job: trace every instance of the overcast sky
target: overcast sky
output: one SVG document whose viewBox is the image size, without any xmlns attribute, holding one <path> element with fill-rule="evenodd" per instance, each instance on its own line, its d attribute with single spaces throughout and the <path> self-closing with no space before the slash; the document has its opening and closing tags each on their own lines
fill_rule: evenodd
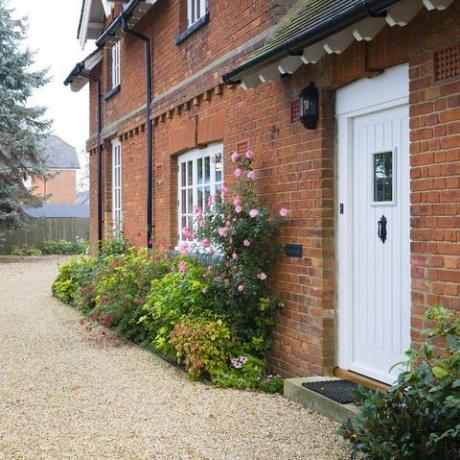
<svg viewBox="0 0 460 460">
<path fill-rule="evenodd" d="M 28 47 L 37 52 L 35 65 L 39 68 L 49 67 L 52 80 L 46 87 L 37 91 L 31 102 L 37 105 L 42 105 L 48 107 L 47 116 L 54 121 L 53 132 L 79 150 L 84 149 L 88 133 L 88 85 L 78 93 L 71 92 L 70 88 L 63 85 L 64 80 L 76 63 L 92 51 L 94 44 L 89 42 L 83 52 L 76 37 L 82 0 L 9 0 L 9 5 L 16 10 L 15 16 L 28 16 L 29 32 L 26 41 Z"/>
</svg>

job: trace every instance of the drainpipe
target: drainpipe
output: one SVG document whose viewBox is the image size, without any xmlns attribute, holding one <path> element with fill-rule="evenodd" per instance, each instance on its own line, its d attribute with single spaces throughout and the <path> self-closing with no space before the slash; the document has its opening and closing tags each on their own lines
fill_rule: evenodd
<svg viewBox="0 0 460 460">
<path fill-rule="evenodd" d="M 102 189 L 103 191 L 102 182 L 102 145 L 101 141 L 102 121 L 102 101 L 101 80 L 97 77 L 83 70 L 83 64 L 80 64 L 80 68 L 78 70 L 78 74 L 96 83 L 97 89 L 97 144 L 98 166 L 98 194 L 97 198 L 98 208 L 98 245 L 100 249 L 103 238 L 102 220 Z"/>
<path fill-rule="evenodd" d="M 134 30 L 129 28 L 127 18 L 124 13 L 122 16 L 122 30 L 127 34 L 144 42 L 145 52 L 145 66 L 146 88 L 146 114 L 147 136 L 147 221 L 147 248 L 151 249 L 153 245 L 152 243 L 153 233 L 153 132 L 151 116 L 152 92 L 152 75 L 151 52 L 151 43 L 148 37 Z"/>
</svg>

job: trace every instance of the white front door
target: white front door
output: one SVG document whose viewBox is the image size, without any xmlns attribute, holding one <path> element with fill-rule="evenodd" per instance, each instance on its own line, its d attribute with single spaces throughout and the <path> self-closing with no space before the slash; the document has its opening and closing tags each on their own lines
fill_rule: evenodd
<svg viewBox="0 0 460 460">
<path fill-rule="evenodd" d="M 339 124 L 339 268 L 339 315 L 340 333 L 339 366 L 387 383 L 393 383 L 401 368 L 389 369 L 396 363 L 404 360 L 404 352 L 410 347 L 410 273 L 409 170 L 409 118 L 407 98 L 404 94 L 406 77 L 402 66 L 386 74 L 365 82 L 364 87 L 357 82 L 354 87 L 345 89 L 342 95 L 338 94 Z M 361 98 L 365 107 L 346 112 L 346 101 L 351 88 L 354 92 L 353 105 Z M 386 88 L 393 84 L 398 85 L 402 96 L 385 100 Z M 372 87 L 376 94 L 370 96 L 368 92 Z M 369 99 L 373 98 L 380 98 L 369 105 Z M 400 79 L 396 84 L 393 80 L 396 76 Z"/>
</svg>

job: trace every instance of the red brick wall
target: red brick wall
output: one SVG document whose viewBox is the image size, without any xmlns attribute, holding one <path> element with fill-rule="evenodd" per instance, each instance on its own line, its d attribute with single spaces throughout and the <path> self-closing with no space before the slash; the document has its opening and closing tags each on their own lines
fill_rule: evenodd
<svg viewBox="0 0 460 460">
<path fill-rule="evenodd" d="M 276 15 L 273 2 L 254 2 L 255 7 L 229 9 L 230 2 L 221 2 L 223 10 L 211 10 L 211 22 L 178 47 L 173 40 L 180 30 L 180 8 L 177 0 L 148 14 L 140 27 L 154 38 L 154 150 L 155 174 L 161 169 L 161 178 L 156 176 L 154 194 L 154 238 L 175 245 L 177 230 L 177 155 L 193 147 L 223 140 L 226 181 L 232 182 L 230 155 L 244 141 L 256 152 L 257 185 L 262 201 L 275 212 L 283 205 L 290 210 L 290 219 L 281 231 L 280 242 L 302 244 L 305 256 L 300 260 L 281 256 L 271 285 L 286 303 L 276 322 L 272 358 L 273 370 L 286 376 L 330 372 L 335 365 L 336 337 L 335 236 L 335 142 L 334 89 L 357 79 L 374 75 L 395 64 L 410 61 L 411 95 L 411 205 L 413 336 L 417 341 L 423 311 L 435 301 L 459 310 L 460 266 L 459 233 L 460 205 L 459 184 L 460 154 L 459 81 L 433 82 L 433 50 L 459 39 L 460 7 L 458 1 L 446 12 L 423 12 L 405 28 L 386 28 L 369 44 L 356 43 L 340 56 L 330 56 L 313 66 L 303 66 L 290 81 L 269 83 L 248 91 L 221 85 L 220 76 L 245 56 L 238 56 L 214 68 L 186 87 L 161 94 L 272 23 Z M 146 216 L 145 121 L 142 112 L 119 123 L 112 132 L 122 140 L 124 229 L 133 244 L 145 245 Z M 144 104 L 143 53 L 142 44 L 126 39 L 122 45 L 122 91 L 104 106 L 104 126 Z M 307 131 L 299 123 L 290 123 L 290 104 L 311 80 L 321 89 L 320 122 L 316 131 Z M 91 155 L 91 210 L 95 210 L 95 155 Z M 245 17 L 244 27 L 237 31 L 233 15 Z M 107 215 L 111 204 L 106 191 Z M 98 70 L 103 76 L 105 63 Z M 91 91 L 94 110 L 94 87 Z M 94 236 L 94 217 L 91 227 Z"/>
<path fill-rule="evenodd" d="M 41 196 L 50 195 L 46 200 L 48 204 L 71 204 L 75 203 L 76 197 L 76 170 L 63 170 L 57 171 L 55 170 L 50 172 L 51 178 L 45 180 L 42 178 L 35 177 L 33 180 L 34 194 Z"/>
</svg>

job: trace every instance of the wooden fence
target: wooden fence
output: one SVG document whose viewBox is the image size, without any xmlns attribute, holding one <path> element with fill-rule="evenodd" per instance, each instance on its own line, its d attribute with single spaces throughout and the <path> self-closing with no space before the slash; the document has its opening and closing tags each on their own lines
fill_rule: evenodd
<svg viewBox="0 0 460 460">
<path fill-rule="evenodd" d="M 0 254 L 10 254 L 14 248 L 26 245 L 30 247 L 40 248 L 45 240 L 63 240 L 75 242 L 78 238 L 88 239 L 89 235 L 89 218 L 35 218 L 30 224 L 12 231 L 7 230 L 0 225 Z"/>
</svg>

